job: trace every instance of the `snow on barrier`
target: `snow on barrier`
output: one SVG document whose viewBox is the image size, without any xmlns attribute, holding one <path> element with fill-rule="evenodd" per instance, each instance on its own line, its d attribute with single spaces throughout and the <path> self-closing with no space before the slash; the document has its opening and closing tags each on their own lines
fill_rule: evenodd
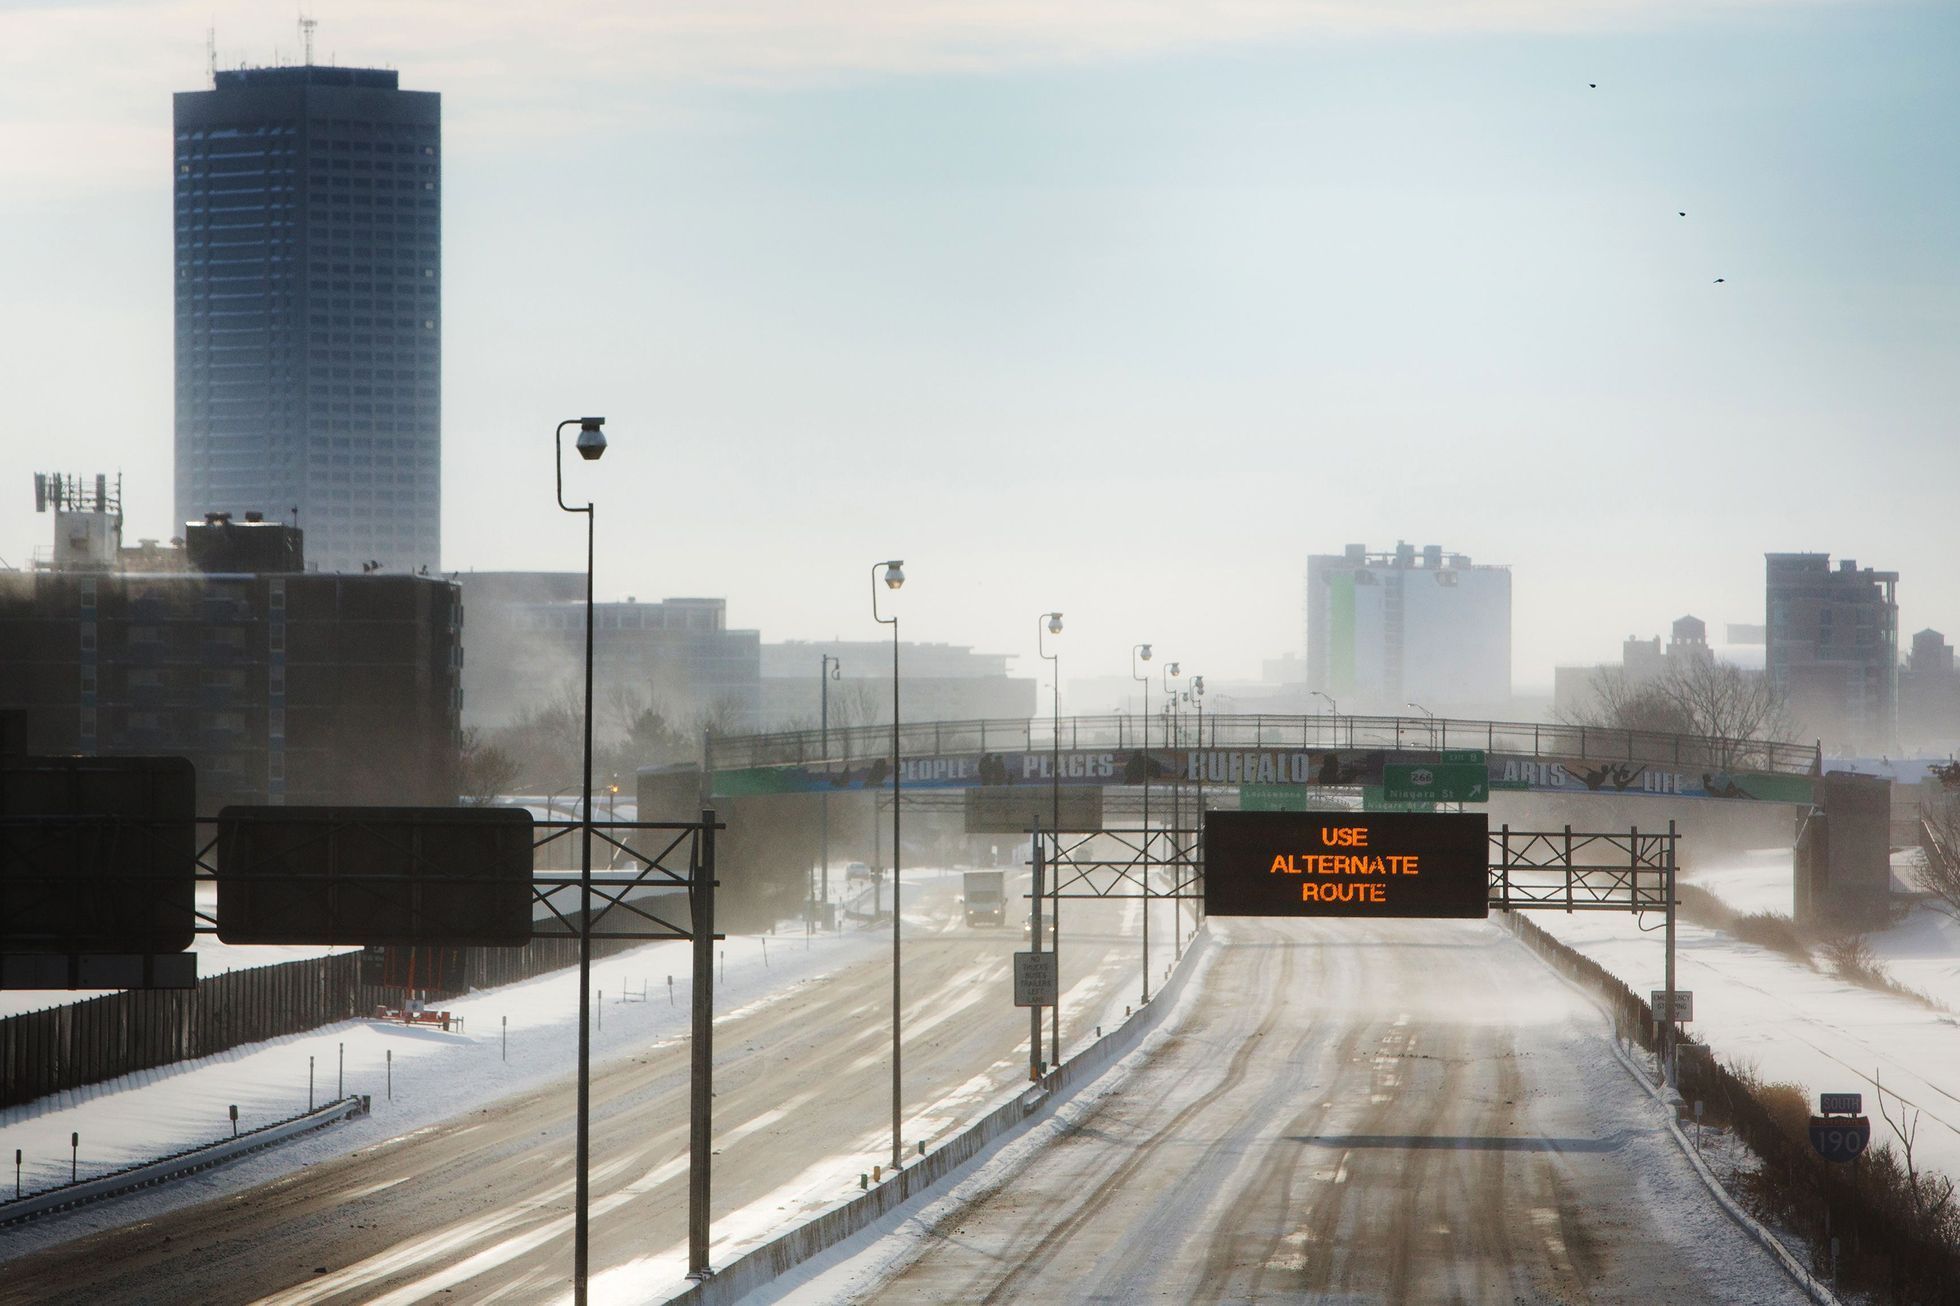
<svg viewBox="0 0 1960 1306">
<path fill-rule="evenodd" d="M 706 1279 L 691 1283 L 665 1299 L 669 1306 L 718 1306 L 736 1301 L 804 1262 L 850 1237 L 912 1199 L 938 1187 L 995 1142 L 1022 1129 L 1101 1074 L 1135 1048 L 1173 1006 L 1211 944 L 1210 931 L 1202 926 L 1167 983 L 1132 1017 L 932 1151 L 858 1197 L 847 1199 L 774 1239 L 744 1253 Z"/>
<path fill-rule="evenodd" d="M 221 1142 L 179 1152 L 168 1157 L 0 1203 L 0 1226 L 153 1186 L 205 1170 L 340 1121 L 366 1115 L 370 1104 L 368 1095 L 349 1096 L 297 1116 L 252 1130 Z"/>
</svg>

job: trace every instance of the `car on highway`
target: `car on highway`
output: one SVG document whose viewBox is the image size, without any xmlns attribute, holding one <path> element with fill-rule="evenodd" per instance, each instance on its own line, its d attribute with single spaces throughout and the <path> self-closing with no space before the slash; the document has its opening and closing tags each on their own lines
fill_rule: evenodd
<svg viewBox="0 0 1960 1306">
<path fill-rule="evenodd" d="M 861 861 L 851 861 L 846 868 L 846 876 L 847 882 L 858 881 L 873 881 L 880 878 L 878 872 L 874 871 L 869 865 Z"/>
</svg>

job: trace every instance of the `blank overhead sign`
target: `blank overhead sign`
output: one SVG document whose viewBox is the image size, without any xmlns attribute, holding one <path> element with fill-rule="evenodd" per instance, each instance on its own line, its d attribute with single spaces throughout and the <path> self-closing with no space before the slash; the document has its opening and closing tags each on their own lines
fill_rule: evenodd
<svg viewBox="0 0 1960 1306">
<path fill-rule="evenodd" d="M 520 946 L 532 934 L 532 819 L 528 810 L 512 807 L 229 807 L 220 812 L 218 844 L 218 933 L 228 943 L 315 945 L 430 944 Z"/>
<path fill-rule="evenodd" d="M 194 937 L 195 771 L 182 757 L 27 757 L 0 765 L 0 953 L 139 954 L 177 953 L 189 948 Z"/>
</svg>

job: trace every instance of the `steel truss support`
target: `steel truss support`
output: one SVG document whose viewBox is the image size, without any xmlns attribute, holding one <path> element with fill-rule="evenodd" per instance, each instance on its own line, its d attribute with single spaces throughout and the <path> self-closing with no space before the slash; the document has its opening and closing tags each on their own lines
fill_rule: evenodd
<svg viewBox="0 0 1960 1306">
<path fill-rule="evenodd" d="M 1569 825 L 1558 831 L 1513 830 L 1508 824 L 1490 832 L 1490 871 L 1489 904 L 1493 910 L 1550 909 L 1569 911 L 1670 911 L 1677 835 L 1671 823 L 1667 833 L 1642 833 L 1638 828 L 1612 832 L 1576 832 Z"/>
</svg>

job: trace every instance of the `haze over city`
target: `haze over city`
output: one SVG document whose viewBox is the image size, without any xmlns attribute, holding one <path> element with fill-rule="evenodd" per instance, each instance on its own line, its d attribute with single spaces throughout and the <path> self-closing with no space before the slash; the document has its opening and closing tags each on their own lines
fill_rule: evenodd
<svg viewBox="0 0 1960 1306">
<path fill-rule="evenodd" d="M 1946 499 L 1960 469 L 1956 242 L 1955 12 L 1939 5 L 1269 5 L 1190 13 L 1114 2 L 1049 12 L 965 6 L 564 6 L 316 5 L 318 61 L 400 68 L 403 86 L 444 95 L 443 570 L 576 568 L 581 540 L 550 500 L 550 425 L 589 411 L 608 415 L 613 450 L 597 476 L 573 469 L 569 494 L 598 501 L 600 596 L 728 595 L 731 622 L 780 638 L 873 637 L 864 589 L 871 561 L 906 557 L 905 635 L 1028 656 L 1037 612 L 1068 612 L 1065 676 L 1119 673 L 1138 638 L 1224 676 L 1300 648 L 1303 555 L 1429 541 L 1514 569 L 1513 682 L 1542 690 L 1555 663 L 1600 661 L 1687 611 L 1712 623 L 1762 621 L 1764 551 L 1815 549 L 1900 573 L 1901 630 L 1960 622 Z M 26 502 L 30 470 L 122 471 L 129 537 L 180 535 L 172 514 L 169 93 L 204 86 L 208 26 L 222 67 L 298 59 L 293 16 L 264 5 L 12 5 L 0 10 L 1 346 L 10 363 L 0 555 L 18 567 L 47 540 Z"/>
<path fill-rule="evenodd" d="M 0 1299 L 50 1305 L 472 1302 L 696 1306 L 1139 1301 L 1960 1306 L 1960 578 L 1952 501 L 1960 478 L 1960 8 L 1842 0 L 878 1 L 0 0 L 0 996 Z"/>
</svg>

